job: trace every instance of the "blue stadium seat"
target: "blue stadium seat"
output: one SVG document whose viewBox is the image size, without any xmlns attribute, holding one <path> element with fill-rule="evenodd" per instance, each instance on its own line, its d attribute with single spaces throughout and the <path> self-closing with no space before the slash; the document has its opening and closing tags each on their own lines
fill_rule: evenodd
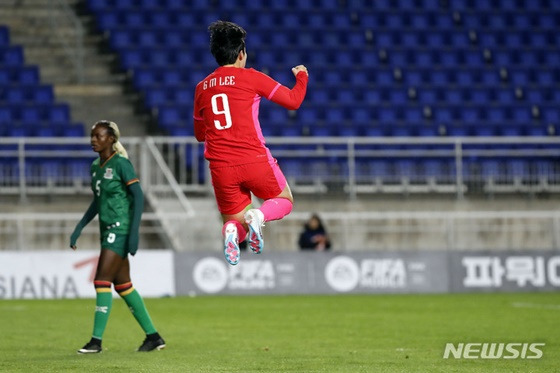
<svg viewBox="0 0 560 373">
<path fill-rule="evenodd" d="M 346 52 L 340 51 L 340 52 L 335 54 L 335 60 L 337 64 L 340 68 L 352 68 L 356 65 L 358 61 L 355 54 L 351 51 Z"/>
<path fill-rule="evenodd" d="M 464 68 L 457 71 L 455 78 L 455 84 L 463 88 L 471 89 L 475 83 L 476 83 L 480 80 L 478 70 L 472 69 L 468 69 Z"/>
<path fill-rule="evenodd" d="M 158 109 L 158 121 L 161 126 L 165 128 L 169 128 L 176 125 L 180 124 L 182 119 L 181 114 L 179 108 L 172 106 L 160 106 Z"/>
<path fill-rule="evenodd" d="M 129 28 L 141 28 L 145 27 L 148 22 L 147 23 L 147 18 L 145 15 L 144 11 L 130 11 L 130 10 L 124 13 L 124 25 Z"/>
<path fill-rule="evenodd" d="M 499 84 L 500 83 L 500 79 L 499 72 L 494 70 L 483 70 L 481 74 L 481 82 L 486 85 L 490 86 L 494 86 Z"/>
<path fill-rule="evenodd" d="M 83 124 L 79 123 L 74 123 L 76 124 L 69 124 L 64 126 L 61 130 L 62 135 L 68 137 L 84 137 L 85 135 L 85 130 Z"/>
<path fill-rule="evenodd" d="M 18 46 L 5 46 L 0 48 L 0 66 L 4 65 L 5 66 L 20 66 L 24 64 L 24 60 L 22 47 Z"/>
<path fill-rule="evenodd" d="M 447 126 L 447 135 L 451 137 L 463 137 L 471 135 L 468 128 L 465 126 L 460 126 L 454 125 L 452 126 Z"/>
<path fill-rule="evenodd" d="M 524 126 L 519 126 L 512 123 L 504 123 L 503 120 L 500 122 L 498 122 L 498 125 L 494 124 L 494 126 L 496 129 L 496 134 L 502 136 L 521 136 L 525 135 L 524 129 L 523 131 Z"/>
<path fill-rule="evenodd" d="M 70 120 L 70 110 L 68 104 L 55 104 L 47 107 L 48 114 L 46 114 L 49 121 L 54 123 L 69 122 Z"/>
<path fill-rule="evenodd" d="M 300 123 L 304 125 L 316 125 L 319 121 L 320 119 L 319 110 L 312 108 L 309 109 L 304 111 L 298 112 L 297 116 Z"/>
<path fill-rule="evenodd" d="M 548 131 L 547 127 L 543 126 L 533 125 L 526 125 L 522 127 L 526 130 L 524 130 L 524 135 L 529 136 L 535 136 L 539 137 L 544 136 L 548 136 Z"/>
<path fill-rule="evenodd" d="M 510 76 L 511 82 L 518 86 L 524 86 L 529 84 L 530 80 L 528 71 L 522 70 L 513 70 L 515 71 L 511 71 Z"/>
<path fill-rule="evenodd" d="M 50 85 L 42 85 L 38 86 L 33 86 L 34 88 L 32 91 L 32 95 L 31 100 L 41 104 L 53 103 L 54 101 L 54 94 L 53 87 Z"/>
<path fill-rule="evenodd" d="M 46 112 L 44 108 L 40 106 L 30 105 L 22 106 L 21 113 L 21 121 L 23 124 L 38 125 L 42 122 L 45 116 L 44 112 Z"/>
<path fill-rule="evenodd" d="M 414 31 L 408 31 L 403 32 L 400 41 L 400 43 L 403 47 L 408 48 L 414 48 L 422 44 L 423 44 L 423 35 L 416 30 L 412 30 Z"/>
<path fill-rule="evenodd" d="M 363 130 L 365 136 L 374 138 L 377 137 L 382 137 L 387 135 L 387 131 L 386 131 L 384 126 L 380 125 L 379 126 L 367 125 Z"/>
<path fill-rule="evenodd" d="M 543 107 L 543 118 L 546 123 L 559 124 L 560 124 L 560 108 L 556 105 L 552 106 L 547 106 Z"/>
<path fill-rule="evenodd" d="M 541 13 L 538 18 L 537 21 L 539 27 L 543 29 L 555 29 L 557 25 L 554 14 L 545 13 Z"/>
<path fill-rule="evenodd" d="M 144 69 L 138 68 L 133 70 L 133 76 L 132 78 L 134 87 L 140 91 L 145 88 L 150 86 L 154 86 L 160 82 L 160 75 L 159 78 L 156 71 L 149 68 Z"/>
<path fill-rule="evenodd" d="M 413 136 L 413 132 L 411 128 L 410 127 L 398 126 L 394 126 L 390 128 L 389 134 L 394 137 L 408 137 Z"/>
<path fill-rule="evenodd" d="M 510 109 L 511 116 L 514 123 L 523 124 L 529 124 L 531 121 L 531 110 L 529 107 L 519 106 L 515 106 Z"/>
<path fill-rule="evenodd" d="M 454 68 L 459 66 L 463 64 L 462 57 L 461 53 L 460 53 L 456 51 L 447 51 L 442 53 L 439 56 L 439 63 L 442 67 L 447 68 Z"/>
<path fill-rule="evenodd" d="M 471 123 L 471 131 L 472 135 L 479 137 L 488 137 L 495 136 L 497 135 L 495 127 L 490 125 L 485 125 L 480 123 L 476 124 L 477 123 Z"/>
<path fill-rule="evenodd" d="M 404 82 L 409 86 L 418 86 L 424 83 L 426 79 L 424 76 L 423 72 L 419 70 L 409 70 L 405 72 L 404 77 Z"/>
<path fill-rule="evenodd" d="M 141 8 L 144 10 L 150 10 L 159 8 L 161 6 L 161 2 L 157 0 L 141 0 Z"/>
<path fill-rule="evenodd" d="M 0 26 L 0 47 L 7 46 L 10 44 L 10 38 L 9 31 L 8 27 L 4 26 Z"/>
<path fill-rule="evenodd" d="M 412 125 L 418 125 L 422 123 L 423 121 L 423 115 L 422 108 L 418 107 L 407 107 L 404 114 L 404 119 L 407 124 Z"/>
<path fill-rule="evenodd" d="M 17 126 L 11 126 L 7 131 L 7 136 L 12 137 L 25 137 L 32 136 L 32 126 L 24 125 L 19 125 Z"/>
<path fill-rule="evenodd" d="M 450 76 L 451 72 L 444 70 L 434 70 L 429 76 L 430 82 L 432 85 L 437 86 L 445 86 L 449 85 L 451 81 Z"/>
<path fill-rule="evenodd" d="M 35 128 L 34 132 L 35 136 L 44 138 L 47 137 L 53 137 L 61 135 L 57 132 L 57 127 L 53 126 L 42 126 Z"/>
<path fill-rule="evenodd" d="M 316 124 L 309 127 L 310 131 L 310 135 L 314 137 L 323 137 L 336 136 L 336 128 L 319 124 Z"/>
<path fill-rule="evenodd" d="M 168 103 L 170 100 L 168 96 L 166 88 L 153 88 L 146 91 L 144 100 L 147 107 L 150 108 L 156 107 Z"/>
<path fill-rule="evenodd" d="M 365 28 L 369 28 L 378 29 L 381 23 L 381 22 L 376 14 L 372 13 L 362 13 L 364 14 L 359 14 L 359 23 L 361 27 Z"/>
<path fill-rule="evenodd" d="M 358 125 L 354 124 L 355 125 L 345 125 L 338 128 L 338 135 L 344 137 L 352 137 L 361 136 L 362 134 L 362 127 Z"/>
<path fill-rule="evenodd" d="M 482 119 L 481 115 L 481 111 L 476 107 L 469 107 L 467 106 L 458 111 L 460 111 L 461 118 L 460 119 L 463 124 L 467 126 L 473 125 L 480 124 Z"/>
<path fill-rule="evenodd" d="M 506 121 L 507 114 L 506 113 L 506 109 L 499 107 L 493 106 L 486 109 L 487 122 L 494 125 L 501 125 L 505 123 Z"/>
<path fill-rule="evenodd" d="M 399 114 L 398 110 L 396 110 L 392 107 L 380 107 L 378 110 L 378 114 L 379 122 L 383 124 L 384 125 L 392 124 L 398 121 Z"/>
<path fill-rule="evenodd" d="M 448 89 L 450 90 L 446 90 L 446 92 L 442 94 L 444 100 L 447 104 L 455 106 L 459 105 L 464 104 L 467 102 L 467 93 L 462 90 L 458 89 Z"/>
<path fill-rule="evenodd" d="M 4 99 L 7 103 L 12 104 L 21 104 L 27 101 L 28 101 L 28 97 L 27 97 L 25 88 L 23 86 L 19 87 L 17 86 L 13 86 L 6 90 L 4 97 Z"/>
<path fill-rule="evenodd" d="M 386 160 L 376 159 L 366 160 L 365 163 L 366 166 L 364 170 L 365 171 L 363 175 L 359 175 L 369 182 L 375 181 L 376 178 L 384 178 L 392 173 L 391 166 L 390 162 Z"/>
<path fill-rule="evenodd" d="M 31 66 L 27 65 L 27 66 L 19 68 L 14 71 L 14 77 L 11 81 L 22 84 L 39 84 L 40 79 L 39 75 L 39 70 L 37 66 Z"/>
<path fill-rule="evenodd" d="M 307 99 L 316 104 L 326 105 L 330 101 L 329 92 L 321 89 L 322 90 L 308 90 L 307 93 L 306 99 Z"/>
<path fill-rule="evenodd" d="M 109 41 L 110 46 L 115 50 L 119 50 L 123 48 L 134 46 L 139 46 L 137 36 L 135 33 L 130 30 L 121 28 L 119 29 L 115 29 L 110 32 Z"/>
<path fill-rule="evenodd" d="M 196 13 L 192 12 L 188 12 L 182 11 L 180 12 L 175 14 L 176 18 L 174 24 L 177 26 L 181 28 L 190 27 L 193 25 L 199 24 L 199 22 L 197 22 L 197 17 Z M 182 0 L 178 0 L 176 1 L 180 1 Z M 217 18 L 213 19 L 216 20 Z M 207 23 L 206 26 L 208 25 Z"/>
<path fill-rule="evenodd" d="M 168 12 L 165 10 L 161 11 L 150 11 L 149 14 L 152 26 L 158 28 L 168 27 L 176 24 L 174 15 L 177 15 L 172 12 Z"/>
<path fill-rule="evenodd" d="M 496 99 L 497 103 L 505 105 L 510 104 L 516 101 L 514 89 L 512 88 L 507 88 L 503 89 L 499 89 L 496 93 Z"/>
<path fill-rule="evenodd" d="M 478 35 L 478 44 L 480 47 L 487 48 L 493 49 L 501 44 L 498 40 L 498 36 L 496 33 L 490 32 L 484 32 L 479 34 Z"/>
<path fill-rule="evenodd" d="M 469 101 L 473 104 L 481 105 L 488 104 L 493 101 L 494 101 L 493 92 L 491 89 L 483 88 L 474 88 L 463 93 L 469 98 L 465 98 L 464 102 Z"/>
<path fill-rule="evenodd" d="M 193 126 L 178 125 L 174 125 L 167 128 L 167 131 L 170 136 L 176 136 L 174 137 L 181 136 L 194 136 L 194 130 Z"/>
<path fill-rule="evenodd" d="M 539 70 L 541 71 L 536 71 L 535 82 L 541 87 L 551 86 L 555 84 L 555 82 L 557 82 L 556 74 L 551 70 Z"/>
<path fill-rule="evenodd" d="M 438 95 L 439 91 L 436 89 L 423 89 L 418 91 L 418 101 L 423 105 L 434 105 L 441 102 L 442 98 Z"/>
<path fill-rule="evenodd" d="M 13 122 L 14 120 L 12 116 L 12 111 L 10 107 L 2 106 L 0 106 L 0 128 L 1 126 Z"/>
<path fill-rule="evenodd" d="M 280 128 L 280 135 L 283 137 L 299 137 L 303 134 L 302 133 L 301 127 L 293 125 L 289 126 L 285 126 Z M 282 123 L 277 123 L 280 124 Z"/>
</svg>

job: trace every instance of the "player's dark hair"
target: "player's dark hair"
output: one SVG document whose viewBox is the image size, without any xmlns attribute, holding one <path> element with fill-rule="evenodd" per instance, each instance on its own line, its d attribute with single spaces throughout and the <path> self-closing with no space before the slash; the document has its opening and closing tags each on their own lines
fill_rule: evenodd
<svg viewBox="0 0 560 373">
<path fill-rule="evenodd" d="M 245 38 L 247 34 L 245 30 L 240 26 L 234 23 L 225 21 L 215 21 L 208 28 L 210 35 L 210 50 L 216 61 L 221 66 L 230 64 L 234 64 L 238 57 L 239 53 L 245 49 Z"/>
</svg>

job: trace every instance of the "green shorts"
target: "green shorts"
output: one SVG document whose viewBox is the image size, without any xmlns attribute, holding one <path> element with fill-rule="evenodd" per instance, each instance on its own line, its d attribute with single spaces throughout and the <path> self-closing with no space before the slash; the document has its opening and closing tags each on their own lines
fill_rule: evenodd
<svg viewBox="0 0 560 373">
<path fill-rule="evenodd" d="M 128 243 L 128 234 L 111 232 L 110 230 L 102 231 L 101 238 L 101 249 L 108 249 L 116 253 L 123 258 L 126 258 L 128 254 L 127 241 Z"/>
</svg>

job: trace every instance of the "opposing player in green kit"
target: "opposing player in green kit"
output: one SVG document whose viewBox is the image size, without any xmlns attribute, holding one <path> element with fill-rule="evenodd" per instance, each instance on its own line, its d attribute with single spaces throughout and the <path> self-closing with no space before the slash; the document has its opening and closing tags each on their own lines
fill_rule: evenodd
<svg viewBox="0 0 560 373">
<path fill-rule="evenodd" d="M 146 338 L 137 351 L 161 350 L 165 347 L 165 343 L 154 326 L 142 298 L 132 285 L 128 254 L 134 255 L 138 248 L 139 228 L 143 207 L 143 192 L 133 167 L 127 156 L 127 152 L 119 141 L 120 133 L 116 123 L 108 121 L 98 121 L 93 126 L 91 132 L 91 145 L 93 150 L 99 154 L 99 158 L 94 161 L 91 166 L 93 201 L 70 237 L 70 247 L 75 250 L 77 240 L 82 230 L 97 214 L 99 215 L 101 252 L 94 280 L 96 299 L 93 334 L 91 340 L 77 352 L 83 354 L 102 352 L 102 338 L 112 306 L 112 296 L 111 285 L 114 284 L 115 290 L 125 301 L 136 319 L 146 334 Z"/>
</svg>

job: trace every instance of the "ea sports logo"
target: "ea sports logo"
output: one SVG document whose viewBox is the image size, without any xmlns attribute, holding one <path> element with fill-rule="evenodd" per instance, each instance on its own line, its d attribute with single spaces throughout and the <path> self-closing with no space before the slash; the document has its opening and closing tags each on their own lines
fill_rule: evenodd
<svg viewBox="0 0 560 373">
<path fill-rule="evenodd" d="M 329 261 L 325 268 L 325 278 L 327 283 L 335 290 L 341 292 L 347 292 L 353 290 L 358 285 L 360 273 L 358 265 L 352 258 L 344 256 L 339 256 Z"/>
<path fill-rule="evenodd" d="M 193 272 L 193 279 L 197 287 L 207 293 L 216 293 L 222 290 L 226 287 L 228 278 L 228 273 L 224 263 L 216 258 L 210 257 L 202 259 L 196 263 Z"/>
</svg>

